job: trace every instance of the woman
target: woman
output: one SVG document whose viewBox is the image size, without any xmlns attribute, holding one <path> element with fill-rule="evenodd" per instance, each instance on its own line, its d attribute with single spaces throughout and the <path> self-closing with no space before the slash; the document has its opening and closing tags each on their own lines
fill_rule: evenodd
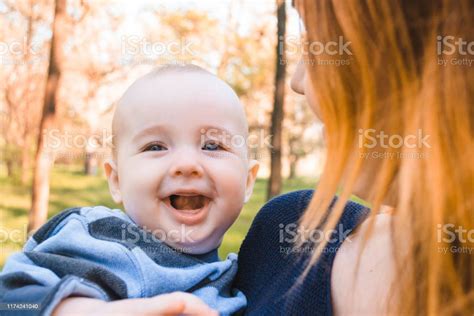
<svg viewBox="0 0 474 316">
<path fill-rule="evenodd" d="M 305 41 L 306 51 L 292 80 L 292 88 L 298 93 L 304 94 L 317 117 L 324 123 L 328 157 L 317 190 L 296 192 L 273 199 L 259 212 L 241 248 L 239 255 L 239 273 L 236 284 L 249 298 L 248 314 L 273 314 L 316 315 L 329 314 L 386 315 L 472 315 L 474 311 L 474 242 L 473 183 L 474 73 L 468 60 L 474 60 L 471 40 L 474 33 L 474 1 L 397 0 L 375 1 L 297 0 L 295 5 L 306 27 Z M 311 43 L 336 43 L 341 36 L 349 49 L 345 56 L 335 55 L 333 48 L 311 53 Z M 348 200 L 352 194 L 358 195 L 371 205 L 371 213 Z M 336 60 L 347 57 L 349 64 L 344 66 Z M 332 199 L 339 192 L 337 200 Z"/>
</svg>

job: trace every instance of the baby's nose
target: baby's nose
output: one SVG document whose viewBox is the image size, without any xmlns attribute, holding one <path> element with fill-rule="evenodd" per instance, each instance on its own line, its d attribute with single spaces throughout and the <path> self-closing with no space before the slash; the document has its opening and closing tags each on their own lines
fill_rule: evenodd
<svg viewBox="0 0 474 316">
<path fill-rule="evenodd" d="M 194 159 L 191 157 L 181 157 L 174 161 L 174 162 L 170 169 L 170 175 L 174 177 L 180 176 L 189 177 L 201 177 L 203 174 L 203 169 L 196 159 Z"/>
</svg>

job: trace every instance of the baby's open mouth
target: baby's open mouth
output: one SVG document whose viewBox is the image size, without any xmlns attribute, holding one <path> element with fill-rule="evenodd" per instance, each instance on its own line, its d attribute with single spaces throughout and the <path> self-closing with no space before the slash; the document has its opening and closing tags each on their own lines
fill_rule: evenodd
<svg viewBox="0 0 474 316">
<path fill-rule="evenodd" d="M 197 210 L 203 208 L 208 202 L 209 200 L 210 199 L 202 195 L 172 195 L 169 197 L 171 206 L 178 210 Z"/>
</svg>

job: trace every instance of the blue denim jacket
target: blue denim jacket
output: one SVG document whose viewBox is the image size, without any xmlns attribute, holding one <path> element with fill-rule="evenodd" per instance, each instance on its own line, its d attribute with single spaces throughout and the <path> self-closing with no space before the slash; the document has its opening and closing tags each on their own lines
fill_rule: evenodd
<svg viewBox="0 0 474 316">
<path fill-rule="evenodd" d="M 223 315 L 228 315 L 242 310 L 246 304 L 246 299 L 242 292 L 232 289 L 231 285 L 237 271 L 237 256 L 230 253 L 226 260 L 219 261 L 216 250 L 204 255 L 194 256 L 178 252 L 155 238 L 148 232 L 137 226 L 124 212 L 101 206 L 68 209 L 53 217 L 30 238 L 25 245 L 23 251 L 12 255 L 7 261 L 0 275 L 0 314 L 49 315 L 57 304 L 63 299 L 70 296 L 81 296 L 110 301 L 128 298 L 143 298 L 176 291 L 182 291 L 194 294 Z"/>
</svg>

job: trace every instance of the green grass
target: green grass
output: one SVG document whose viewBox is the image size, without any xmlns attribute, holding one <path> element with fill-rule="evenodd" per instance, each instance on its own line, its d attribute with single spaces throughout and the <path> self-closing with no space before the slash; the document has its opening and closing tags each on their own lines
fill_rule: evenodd
<svg viewBox="0 0 474 316">
<path fill-rule="evenodd" d="M 104 176 L 87 176 L 82 174 L 80 166 L 59 166 L 54 167 L 51 178 L 51 188 L 48 218 L 69 207 L 93 205 L 104 205 L 110 207 L 117 207 L 110 198 L 106 180 Z M 26 239 L 26 232 L 28 217 L 28 210 L 30 206 L 30 187 L 20 185 L 17 181 L 7 178 L 5 170 L 0 167 L 0 267 L 2 267 L 7 257 L 16 251 L 20 251 Z M 258 179 L 251 199 L 244 207 L 238 219 L 226 234 L 222 245 L 219 251 L 221 258 L 225 258 L 228 252 L 238 252 L 241 243 L 247 232 L 256 213 L 265 202 L 266 188 L 266 179 Z M 285 180 L 283 191 L 286 192 L 306 188 L 314 188 L 316 179 L 300 178 L 291 180 Z"/>
</svg>

